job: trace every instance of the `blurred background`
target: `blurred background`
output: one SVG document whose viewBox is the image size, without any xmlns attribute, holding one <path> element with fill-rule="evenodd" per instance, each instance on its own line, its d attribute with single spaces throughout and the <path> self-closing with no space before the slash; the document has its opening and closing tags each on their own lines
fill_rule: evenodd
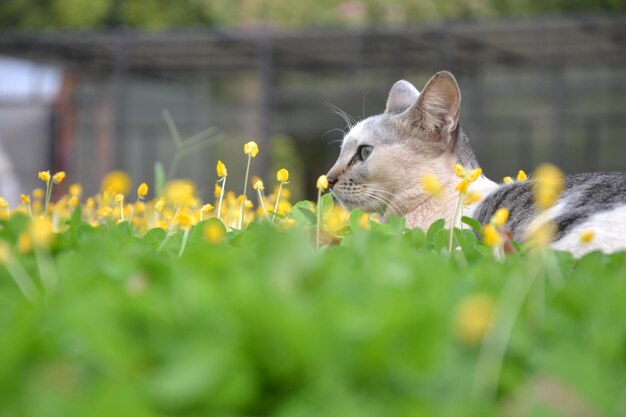
<svg viewBox="0 0 626 417">
<path fill-rule="evenodd" d="M 272 184 L 277 167 L 290 169 L 294 199 L 313 198 L 315 178 L 329 168 L 337 157 L 346 122 L 339 112 L 357 120 L 383 111 L 388 90 L 397 79 L 406 78 L 420 89 L 433 73 L 444 68 L 456 74 L 463 96 L 461 120 L 487 175 L 496 181 L 549 159 L 567 171 L 626 170 L 626 0 L 203 0 L 1 0 L 0 11 L 0 193 L 15 204 L 19 195 L 41 185 L 36 176 L 39 170 L 67 171 L 69 182 L 81 182 L 87 193 L 95 193 L 106 172 L 118 169 L 128 172 L 136 183 L 153 182 L 155 161 L 161 162 L 170 176 L 194 179 L 203 198 L 211 199 L 217 158 L 229 167 L 229 184 L 240 184 L 245 170 L 244 142 L 255 139 L 262 149 L 251 170 Z M 175 135 L 188 140 L 176 157 Z"/>
</svg>

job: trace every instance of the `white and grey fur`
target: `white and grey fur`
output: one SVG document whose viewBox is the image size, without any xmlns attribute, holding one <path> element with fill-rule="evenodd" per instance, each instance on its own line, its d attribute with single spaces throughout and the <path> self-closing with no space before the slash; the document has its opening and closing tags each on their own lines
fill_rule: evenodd
<svg viewBox="0 0 626 417">
<path fill-rule="evenodd" d="M 384 220 L 391 214 L 406 216 L 408 227 L 426 228 L 438 218 L 450 219 L 457 195 L 454 189 L 459 180 L 454 174 L 453 167 L 458 163 L 468 169 L 478 168 L 479 164 L 459 123 L 461 96 L 456 80 L 449 72 L 443 71 L 433 75 L 420 94 L 412 84 L 403 80 L 396 82 L 390 91 L 385 112 L 365 119 L 357 124 L 345 135 L 338 160 L 327 174 L 333 196 L 348 209 L 357 208 L 370 212 L 378 212 Z M 567 176 L 564 190 L 557 202 L 541 219 L 554 221 L 559 229 L 552 245 L 555 249 L 569 250 L 577 256 L 595 250 L 612 252 L 626 249 L 626 172 L 580 174 Z M 467 213 L 485 225 L 498 208 L 505 207 L 510 210 L 510 218 L 506 225 L 511 231 L 515 240 L 524 242 L 530 224 L 537 216 L 531 188 L 532 180 L 503 185 L 497 184 L 483 175 L 469 187 L 482 195 L 482 199 L 467 209 Z M 423 190 L 420 181 L 426 173 L 437 175 L 443 186 L 442 197 L 434 198 Z M 591 229 L 595 234 L 594 240 L 586 245 L 580 242 L 581 233 Z"/>
</svg>

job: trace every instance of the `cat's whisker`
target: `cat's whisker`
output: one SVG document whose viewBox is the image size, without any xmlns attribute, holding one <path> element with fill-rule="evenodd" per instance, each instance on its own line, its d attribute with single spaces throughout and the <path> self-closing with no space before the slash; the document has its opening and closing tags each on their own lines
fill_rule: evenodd
<svg viewBox="0 0 626 417">
<path fill-rule="evenodd" d="M 358 197 L 367 204 L 373 206 L 375 210 L 380 214 L 378 215 L 383 215 L 384 211 L 385 211 L 383 205 L 372 196 L 364 194 L 363 194 Z"/>
<path fill-rule="evenodd" d="M 337 131 L 341 132 L 344 137 L 347 132 L 343 129 L 339 128 L 334 128 L 327 131 L 321 135 L 321 139 L 324 140 L 325 136 L 332 132 Z M 339 141 L 343 141 L 343 137 L 341 139 L 335 140 L 328 143 L 334 143 Z"/>
<path fill-rule="evenodd" d="M 327 102 L 325 104 L 336 114 L 340 116 L 346 123 L 347 124 L 349 129 L 350 129 L 354 128 L 352 127 L 358 122 L 346 112 L 331 103 Z"/>
<path fill-rule="evenodd" d="M 383 196 L 373 193 L 368 190 L 363 190 L 360 194 L 364 196 L 366 196 L 381 202 L 382 203 L 386 206 L 391 208 L 392 210 L 396 211 L 397 214 L 401 214 L 402 212 L 398 206 L 392 201 L 383 197 Z"/>
<path fill-rule="evenodd" d="M 397 204 L 402 204 L 405 210 L 410 210 L 410 207 L 395 194 L 381 188 L 377 187 L 373 184 L 361 184 L 364 186 L 371 192 L 383 194 L 386 198 L 388 200 L 396 205 L 396 208 L 399 208 Z"/>
<path fill-rule="evenodd" d="M 392 202 L 398 207 L 401 207 L 398 205 L 402 205 L 405 210 L 410 210 L 410 208 L 408 204 L 400 199 L 399 198 L 398 196 L 390 192 L 383 190 L 379 190 L 373 189 L 372 191 L 383 194 L 388 200 Z"/>
</svg>

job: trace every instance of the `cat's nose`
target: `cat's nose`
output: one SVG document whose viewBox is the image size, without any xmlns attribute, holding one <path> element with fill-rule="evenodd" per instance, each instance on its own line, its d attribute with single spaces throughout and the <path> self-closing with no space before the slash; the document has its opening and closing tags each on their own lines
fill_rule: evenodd
<svg viewBox="0 0 626 417">
<path fill-rule="evenodd" d="M 332 189 L 336 183 L 337 183 L 338 179 L 335 175 L 331 174 L 328 174 L 327 177 L 329 188 Z"/>
</svg>

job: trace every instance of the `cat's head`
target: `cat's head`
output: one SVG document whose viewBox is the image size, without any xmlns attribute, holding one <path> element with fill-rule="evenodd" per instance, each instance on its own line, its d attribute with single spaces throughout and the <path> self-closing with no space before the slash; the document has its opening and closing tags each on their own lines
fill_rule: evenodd
<svg viewBox="0 0 626 417">
<path fill-rule="evenodd" d="M 338 201 L 348 208 L 358 208 L 370 212 L 393 212 L 397 214 L 405 214 L 426 197 L 420 185 L 421 178 L 428 173 L 436 174 L 443 182 L 451 178 L 453 165 L 456 161 L 451 150 L 456 139 L 461 97 L 457 82 L 451 73 L 443 71 L 434 75 L 427 83 L 421 93 L 409 82 L 402 80 L 395 83 L 389 92 L 385 113 L 366 118 L 354 126 L 344 137 L 339 158 L 327 174 L 332 193 Z"/>
</svg>

